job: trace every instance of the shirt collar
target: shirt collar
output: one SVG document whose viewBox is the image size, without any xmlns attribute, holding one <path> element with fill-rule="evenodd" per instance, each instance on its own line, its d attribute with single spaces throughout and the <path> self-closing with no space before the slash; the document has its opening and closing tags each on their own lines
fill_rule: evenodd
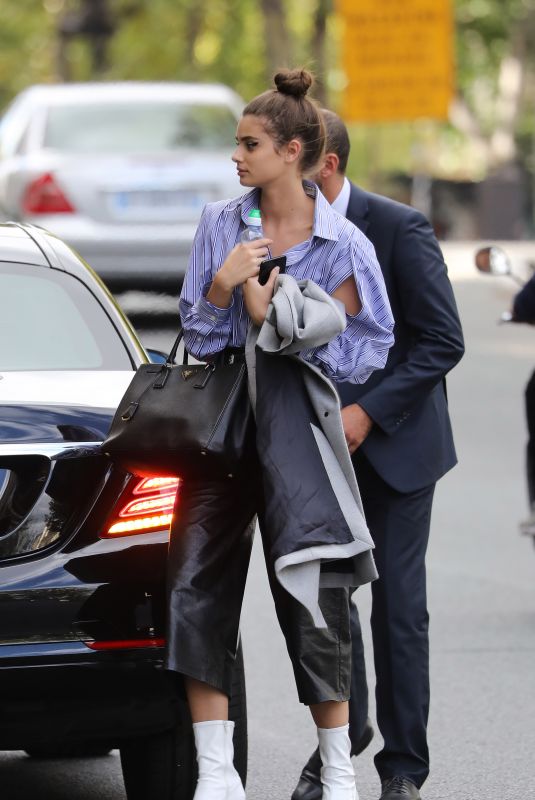
<svg viewBox="0 0 535 800">
<path fill-rule="evenodd" d="M 341 189 L 338 195 L 331 204 L 332 208 L 344 217 L 347 216 L 347 212 L 349 204 L 351 189 L 350 181 L 345 176 L 344 181 Z"/>
<path fill-rule="evenodd" d="M 245 226 L 247 226 L 248 215 L 252 209 L 259 209 L 260 201 L 260 190 L 256 188 L 239 197 L 240 215 Z"/>
<path fill-rule="evenodd" d="M 321 192 L 316 184 L 307 180 L 303 180 L 303 186 L 306 193 L 315 199 L 315 204 L 312 237 L 316 237 L 335 241 L 338 240 L 338 235 L 335 217 L 336 213 Z M 247 218 L 251 209 L 260 207 L 260 189 L 254 189 L 241 197 L 240 204 L 240 215 L 244 225 L 247 225 Z"/>
<path fill-rule="evenodd" d="M 305 181 L 305 191 L 307 186 L 313 187 L 316 199 L 315 206 L 314 219 L 312 235 L 319 238 L 330 240 L 337 241 L 339 237 L 338 235 L 337 214 L 333 209 L 316 184 Z"/>
</svg>

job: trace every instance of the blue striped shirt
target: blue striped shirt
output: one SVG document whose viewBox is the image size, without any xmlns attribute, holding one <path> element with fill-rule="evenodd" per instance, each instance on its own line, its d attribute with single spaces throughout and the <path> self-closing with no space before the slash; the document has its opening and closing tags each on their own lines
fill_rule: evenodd
<svg viewBox="0 0 535 800">
<path fill-rule="evenodd" d="M 381 271 L 371 242 L 348 220 L 333 210 L 315 184 L 304 182 L 305 191 L 316 199 L 311 239 L 286 250 L 286 272 L 298 280 L 310 279 L 331 295 L 349 276 L 354 276 L 362 306 L 358 315 L 346 314 L 347 323 L 345 331 L 325 345 L 301 352 L 301 357 L 317 365 L 331 380 L 363 383 L 373 370 L 384 367 L 389 348 L 393 343 L 393 319 Z M 208 204 L 204 209 L 194 241 L 188 269 L 182 289 L 179 306 L 186 349 L 197 358 L 203 360 L 228 346 L 239 347 L 244 346 L 250 319 L 246 311 L 241 287 L 235 287 L 230 308 L 221 309 L 209 302 L 206 297 L 214 277 L 231 251 L 240 240 L 250 209 L 260 207 L 260 192 L 255 189 L 236 199 Z"/>
</svg>

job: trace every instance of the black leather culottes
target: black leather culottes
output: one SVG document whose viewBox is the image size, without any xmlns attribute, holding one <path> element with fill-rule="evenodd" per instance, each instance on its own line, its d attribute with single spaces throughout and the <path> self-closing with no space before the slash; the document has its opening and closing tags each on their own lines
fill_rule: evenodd
<svg viewBox="0 0 535 800">
<path fill-rule="evenodd" d="M 168 566 L 168 611 L 166 668 L 207 683 L 229 695 L 239 633 L 239 621 L 255 526 L 255 515 L 258 514 L 270 584 L 278 618 L 293 666 L 300 701 L 308 705 L 326 701 L 343 701 L 349 698 L 351 666 L 351 647 L 349 613 L 349 590 L 345 588 L 320 588 L 320 605 L 328 627 L 323 629 L 316 628 L 308 611 L 281 586 L 273 572 L 269 551 L 269 538 L 262 524 L 263 504 L 259 464 L 253 459 L 232 479 L 183 482 L 178 494 L 171 533 Z"/>
</svg>

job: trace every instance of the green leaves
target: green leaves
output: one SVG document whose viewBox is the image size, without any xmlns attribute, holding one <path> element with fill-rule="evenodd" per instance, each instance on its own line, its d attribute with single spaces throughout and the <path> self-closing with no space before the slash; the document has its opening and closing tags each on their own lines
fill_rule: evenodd
<svg viewBox="0 0 535 800">
<path fill-rule="evenodd" d="M 136 79 L 213 81 L 228 83 L 247 99 L 264 90 L 271 72 L 270 56 L 276 48 L 282 62 L 289 64 L 289 51 L 294 52 L 300 64 L 312 50 L 311 42 L 315 32 L 311 20 L 318 7 L 325 7 L 325 0 L 307 0 L 280 4 L 285 16 L 277 27 L 266 24 L 266 8 L 273 4 L 271 0 L 255 3 L 245 0 L 110 0 L 103 2 L 117 22 L 117 31 L 106 46 L 108 66 L 104 74 L 96 76 L 92 72 L 90 39 L 79 35 L 63 45 L 71 80 L 103 79 L 108 80 Z M 62 76 L 58 58 L 60 46 L 57 28 L 66 13 L 81 13 L 84 0 L 19 0 L 8 4 L 3 11 L 0 29 L 0 107 L 4 105 L 20 89 L 33 83 L 60 80 Z M 277 28 L 285 30 L 288 53 L 273 41 Z"/>
<path fill-rule="evenodd" d="M 307 65 L 317 70 L 322 102 L 336 106 L 343 80 L 339 62 L 340 20 L 335 14 L 332 0 L 179 0 L 99 0 L 103 12 L 107 9 L 116 22 L 116 32 L 105 45 L 107 68 L 95 76 L 90 39 L 76 36 L 61 47 L 57 29 L 65 14 L 80 13 L 86 0 L 19 0 L 4 4 L 0 34 L 0 109 L 27 84 L 55 81 L 68 74 L 72 80 L 183 80 L 223 82 L 233 87 L 247 100 L 267 87 L 275 66 Z M 491 140 L 495 130 L 508 125 L 507 135 L 515 137 L 521 153 L 531 151 L 533 70 L 535 55 L 535 0 L 454 0 L 456 21 L 457 79 L 460 112 L 451 126 L 432 123 L 419 125 L 359 126 L 353 130 L 354 140 L 352 163 L 371 178 L 385 171 L 440 168 L 442 174 L 455 174 L 455 160 L 462 167 L 478 163 L 479 174 L 491 160 Z M 516 94 L 514 110 L 503 105 L 512 70 L 504 69 L 512 60 L 522 72 L 523 86 Z M 462 146 L 472 138 L 479 155 L 474 159 Z"/>
</svg>

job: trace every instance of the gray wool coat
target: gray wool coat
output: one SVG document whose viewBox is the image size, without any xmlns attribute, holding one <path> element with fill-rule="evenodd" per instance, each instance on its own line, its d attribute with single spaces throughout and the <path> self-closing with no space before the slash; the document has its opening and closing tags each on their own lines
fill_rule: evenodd
<svg viewBox="0 0 535 800">
<path fill-rule="evenodd" d="M 372 554 L 373 542 L 365 520 L 360 495 L 343 430 L 338 393 L 330 380 L 314 365 L 299 357 L 301 351 L 325 344 L 344 330 L 346 322 L 344 306 L 311 281 L 297 281 L 287 274 L 277 278 L 276 289 L 262 328 L 251 326 L 246 348 L 250 395 L 257 423 L 257 449 L 262 470 L 265 504 L 262 526 L 265 552 L 281 585 L 309 610 L 317 627 L 326 626 L 318 601 L 319 587 L 357 586 L 376 579 L 377 573 Z"/>
</svg>

